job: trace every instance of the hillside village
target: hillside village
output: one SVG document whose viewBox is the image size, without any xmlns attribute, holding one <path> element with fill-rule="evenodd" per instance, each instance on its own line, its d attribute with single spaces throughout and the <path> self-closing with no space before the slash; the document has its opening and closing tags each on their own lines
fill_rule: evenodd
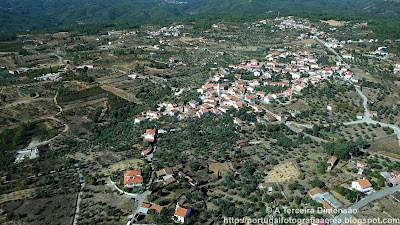
<svg viewBox="0 0 400 225">
<path fill-rule="evenodd" d="M 345 31 L 361 25 L 344 22 L 342 27 L 290 16 L 264 19 L 238 25 L 234 23 L 216 23 L 205 29 L 190 25 L 174 25 L 162 27 L 144 26 L 92 35 L 52 37 L 41 36 L 29 46 L 33 56 L 50 44 L 59 50 L 45 65 L 25 66 L 21 63 L 3 68 L 9 94 L 2 96 L 0 113 L 6 132 L 2 133 L 1 142 L 10 160 L 0 172 L 2 180 L 0 211 L 0 221 L 22 221 L 33 224 L 52 223 L 43 214 L 52 214 L 59 224 L 219 224 L 227 218 L 305 218 L 304 224 L 340 224 L 328 219 L 362 217 L 364 210 L 375 210 L 371 217 L 384 216 L 399 219 L 397 203 L 400 199 L 400 163 L 398 155 L 400 143 L 398 85 L 394 79 L 400 70 L 398 55 L 391 52 L 395 43 L 390 40 L 341 36 Z M 269 208 L 310 210 L 300 215 L 267 212 Z M 17 118 L 27 123 L 33 121 L 29 131 L 23 133 L 13 117 L 21 114 L 30 119 Z M 338 210 L 358 207 L 359 212 L 347 214 Z M 377 60 L 389 63 L 381 68 L 373 67 Z M 35 105 L 41 109 L 27 111 L 26 104 Z M 45 135 L 36 136 L 35 129 L 41 129 Z M 386 80 L 377 80 L 384 70 Z M 65 213 L 53 213 L 53 209 L 62 209 Z M 26 149 L 26 145 L 37 145 L 38 147 Z M 31 208 L 38 203 L 40 210 Z M 24 206 L 25 197 L 30 205 Z"/>
<path fill-rule="evenodd" d="M 221 115 L 232 110 L 251 109 L 246 113 L 255 114 L 258 122 L 263 123 L 277 121 L 298 130 L 299 126 L 293 126 L 292 122 L 287 120 L 288 116 L 294 117 L 301 112 L 292 109 L 289 114 L 285 115 L 281 113 L 276 114 L 266 109 L 267 105 L 276 102 L 280 104 L 289 104 L 298 97 L 303 95 L 302 90 L 310 86 L 318 87 L 326 81 L 339 80 L 342 84 L 352 85 L 357 84 L 360 80 L 351 70 L 349 66 L 339 58 L 335 66 L 331 66 L 318 64 L 318 56 L 307 51 L 288 51 L 284 52 L 273 52 L 267 55 L 265 62 L 259 62 L 255 59 L 237 65 L 231 64 L 226 68 L 219 68 L 220 73 L 215 75 L 210 82 L 198 87 L 193 86 L 179 89 L 175 94 L 176 101 L 168 101 L 159 103 L 156 111 L 148 111 L 142 112 L 142 116 L 135 119 L 135 125 L 148 120 L 158 120 L 164 116 L 171 116 L 176 117 L 180 120 L 199 118 L 205 117 L 211 114 Z M 370 169 L 367 164 L 361 161 L 354 162 L 351 158 L 349 162 L 355 165 L 358 179 L 352 180 L 346 192 L 352 195 L 351 199 L 355 202 L 354 194 L 361 195 L 374 193 L 374 188 L 370 181 L 364 178 L 364 171 L 375 171 Z M 344 46 L 338 44 L 337 40 L 329 37 L 330 33 L 320 32 L 315 27 L 311 28 L 290 18 L 282 21 L 280 25 L 275 25 L 280 29 L 293 29 L 300 30 L 309 29 L 313 39 L 318 37 L 326 39 L 325 46 L 336 49 Z M 309 196 L 328 210 L 343 208 L 342 203 L 330 193 L 317 186 L 308 191 Z M 377 173 L 376 178 L 386 180 L 391 185 L 396 185 L 400 183 L 400 177 L 398 171 Z M 157 177 L 160 177 L 159 173 L 163 174 L 164 185 L 168 185 L 176 181 L 173 175 L 179 170 L 175 167 L 171 167 L 157 172 Z M 143 141 L 155 143 L 157 131 L 164 134 L 166 130 L 148 129 L 144 135 Z M 186 102 L 180 101 L 180 96 L 190 92 L 196 93 L 201 101 L 191 100 Z M 339 161 L 337 157 L 333 156 L 325 162 L 329 165 L 326 169 L 328 172 L 333 170 Z M 262 87 L 279 87 L 280 92 L 269 92 L 257 91 Z M 233 118 L 233 122 L 238 128 L 243 126 L 247 123 L 238 118 Z M 260 190 L 269 186 L 268 191 L 273 191 L 272 185 L 265 183 L 259 183 Z M 142 152 L 142 156 L 153 154 L 152 147 Z M 334 185 L 333 190 L 340 193 L 344 190 Z M 327 105 L 327 110 L 333 110 L 336 105 Z M 377 111 L 367 111 L 372 116 L 377 116 Z M 192 178 L 186 176 L 192 186 L 196 186 L 192 182 Z M 342 59 L 349 59 L 348 55 L 344 54 Z M 265 20 L 256 25 L 266 24 Z M 184 176 L 179 171 L 179 177 Z M 306 34 L 299 37 L 304 38 Z M 310 224 L 318 224 L 313 222 Z"/>
</svg>

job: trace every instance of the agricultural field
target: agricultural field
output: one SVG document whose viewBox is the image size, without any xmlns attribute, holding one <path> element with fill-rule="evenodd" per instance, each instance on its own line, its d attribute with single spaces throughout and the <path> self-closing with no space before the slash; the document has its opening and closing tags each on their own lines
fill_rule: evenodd
<svg viewBox="0 0 400 225">
<path fill-rule="evenodd" d="M 0 52 L 19 52 L 21 49 L 22 51 L 23 43 L 13 42 L 0 42 Z"/>
</svg>

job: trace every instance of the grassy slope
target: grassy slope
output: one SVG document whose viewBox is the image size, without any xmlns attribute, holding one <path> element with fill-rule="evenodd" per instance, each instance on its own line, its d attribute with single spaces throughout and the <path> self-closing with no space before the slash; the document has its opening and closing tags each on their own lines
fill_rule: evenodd
<svg viewBox="0 0 400 225">
<path fill-rule="evenodd" d="M 17 52 L 21 50 L 23 46 L 23 44 L 19 42 L 0 42 L 0 52 Z"/>
</svg>

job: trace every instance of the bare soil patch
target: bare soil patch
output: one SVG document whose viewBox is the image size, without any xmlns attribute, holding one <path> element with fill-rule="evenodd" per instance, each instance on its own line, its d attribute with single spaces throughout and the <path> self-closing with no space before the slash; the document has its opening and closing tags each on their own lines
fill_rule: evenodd
<svg viewBox="0 0 400 225">
<path fill-rule="evenodd" d="M 212 163 L 210 164 L 209 165 L 209 170 L 213 172 L 215 174 L 219 173 L 217 172 L 220 171 L 229 171 L 230 167 L 231 169 L 231 164 L 229 163 Z"/>
<path fill-rule="evenodd" d="M 137 168 L 138 163 L 143 163 L 143 160 L 139 159 L 129 159 L 131 160 L 126 160 L 110 165 L 109 168 L 105 168 L 104 167 L 103 172 L 105 175 L 110 174 L 115 171 L 121 170 L 119 171 L 124 171 L 130 168 L 130 167 Z"/>
<path fill-rule="evenodd" d="M 298 169 L 294 166 L 292 162 L 287 162 L 289 163 L 280 164 L 274 167 L 271 171 L 267 172 L 267 176 L 264 179 L 265 182 L 274 182 L 272 183 L 279 182 L 286 182 L 288 181 L 297 179 L 299 173 Z"/>
<path fill-rule="evenodd" d="M 27 198 L 28 197 L 30 197 L 30 194 L 34 192 L 34 189 L 32 188 L 28 189 L 13 192 L 6 194 L 1 195 L 0 200 L 0 204 L 9 201 L 14 201 Z"/>
<path fill-rule="evenodd" d="M 339 21 L 334 20 L 330 20 L 324 21 L 326 20 L 319 20 L 323 23 L 326 23 L 331 26 L 343 26 L 349 22 Z"/>
<path fill-rule="evenodd" d="M 364 71 L 357 67 L 353 67 L 352 69 L 353 71 L 360 79 L 365 78 L 365 79 L 370 81 L 375 82 L 378 80 L 370 74 L 366 74 Z"/>
</svg>

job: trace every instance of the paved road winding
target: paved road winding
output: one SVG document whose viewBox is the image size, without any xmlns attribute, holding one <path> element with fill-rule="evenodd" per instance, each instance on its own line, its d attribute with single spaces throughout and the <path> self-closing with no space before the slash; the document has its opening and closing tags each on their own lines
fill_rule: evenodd
<svg viewBox="0 0 400 225">
<path fill-rule="evenodd" d="M 368 100 L 367 98 L 362 92 L 358 86 L 355 86 L 356 90 L 358 94 L 362 97 L 363 101 L 364 111 L 364 118 L 361 120 L 343 123 L 345 125 L 352 125 L 361 123 L 374 124 L 378 124 L 382 126 L 383 127 L 388 127 L 394 130 L 394 132 L 397 136 L 399 145 L 400 145 L 400 128 L 392 124 L 383 123 L 383 122 L 374 121 L 369 113 L 368 106 Z M 337 60 L 341 62 L 347 66 L 349 68 L 351 67 L 341 59 L 343 58 L 334 50 L 334 49 L 330 47 L 323 41 L 316 37 L 316 40 L 322 44 L 330 51 L 336 56 Z"/>
<path fill-rule="evenodd" d="M 330 224 L 333 225 L 338 225 L 345 222 L 346 218 L 350 216 L 352 211 L 358 210 L 363 207 L 367 205 L 369 203 L 380 198 L 387 196 L 395 192 L 400 190 L 400 185 L 396 186 L 392 187 L 382 190 L 376 192 L 372 194 L 365 197 L 356 203 L 347 208 L 346 212 L 342 213 L 335 217 L 334 222 Z"/>
<path fill-rule="evenodd" d="M 392 124 L 389 124 L 373 120 L 370 115 L 367 102 L 369 102 L 368 101 L 367 97 L 363 94 L 359 87 L 355 86 L 356 90 L 361 97 L 363 98 L 364 116 L 362 120 L 355 121 L 343 123 L 345 125 L 352 125 L 361 123 L 374 124 L 378 124 L 383 127 L 388 127 L 394 130 L 394 132 L 397 136 L 399 145 L 400 145 L 400 128 Z"/>
</svg>

